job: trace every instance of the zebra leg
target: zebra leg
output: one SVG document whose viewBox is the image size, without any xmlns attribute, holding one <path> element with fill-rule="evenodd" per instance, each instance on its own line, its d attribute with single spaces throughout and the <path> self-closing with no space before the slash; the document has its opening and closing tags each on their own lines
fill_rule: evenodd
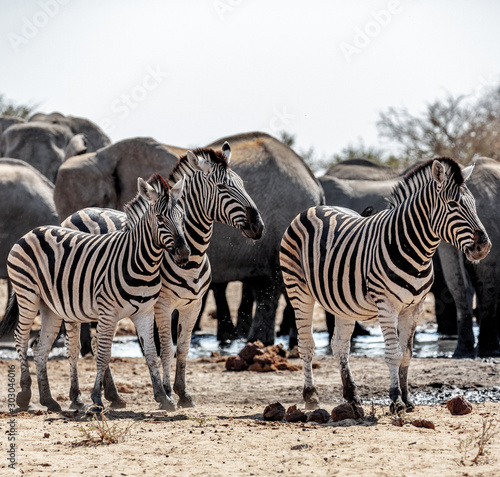
<svg viewBox="0 0 500 477">
<path fill-rule="evenodd" d="M 136 328 L 138 336 L 142 343 L 146 360 L 150 373 L 154 394 L 155 400 L 160 403 L 159 409 L 167 410 L 171 410 L 172 404 L 170 400 L 168 400 L 165 390 L 163 387 L 158 366 L 158 358 L 156 348 L 154 341 L 154 334 L 153 330 L 154 326 L 154 313 L 152 309 L 150 312 L 139 314 L 132 318 Z"/>
<path fill-rule="evenodd" d="M 343 397 L 351 404 L 354 414 L 358 417 L 363 417 L 363 411 L 361 407 L 361 401 L 358 395 L 356 383 L 353 379 L 349 363 L 349 355 L 350 351 L 351 337 L 355 327 L 356 322 L 353 320 L 342 319 L 335 316 L 335 321 L 334 334 L 331 343 L 334 358 L 338 358 L 341 377 L 343 385 Z"/>
<path fill-rule="evenodd" d="M 66 328 L 66 341 L 67 355 L 70 366 L 70 378 L 71 380 L 69 396 L 71 401 L 70 409 L 82 409 L 84 406 L 79 385 L 78 372 L 78 361 L 81 347 L 80 336 L 80 330 L 81 326 L 79 322 L 65 322 Z"/>
<path fill-rule="evenodd" d="M 40 399 L 40 403 L 48 408 L 49 411 L 56 412 L 61 412 L 61 407 L 57 401 L 53 399 L 50 389 L 47 372 L 47 364 L 48 358 L 52 345 L 59 333 L 62 321 L 62 318 L 57 315 L 43 303 L 40 308 L 41 318 L 41 329 L 38 337 L 32 347 L 34 359 L 36 365 L 36 369 Z"/>
<path fill-rule="evenodd" d="M 402 396 L 402 400 L 406 407 L 406 411 L 410 412 L 414 410 L 415 406 L 414 402 L 410 398 L 408 392 L 408 370 L 413 351 L 413 342 L 416 326 L 423 309 L 423 305 L 420 304 L 401 314 L 398 321 L 398 332 L 400 345 L 403 353 L 403 357 L 399 371 L 399 377 Z"/>
<path fill-rule="evenodd" d="M 158 332 L 160 340 L 160 354 L 163 371 L 163 387 L 166 393 L 168 404 L 166 409 L 173 412 L 176 408 L 175 402 L 172 396 L 171 378 L 170 373 L 174 353 L 172 337 L 172 314 L 173 310 L 169 304 L 170 300 L 167 296 L 163 295 L 163 289 L 155 306 L 155 320 L 158 328 Z"/>
<path fill-rule="evenodd" d="M 111 403 L 109 408 L 116 409 L 122 409 L 126 407 L 126 402 L 121 397 L 115 384 L 111 371 L 109 364 L 104 372 L 103 385 L 105 398 Z M 97 355 L 98 345 L 98 336 L 96 332 L 96 335 L 91 338 L 91 347 L 93 355 Z"/>
<path fill-rule="evenodd" d="M 97 370 L 95 383 L 91 395 L 92 401 L 94 404 L 92 411 L 96 412 L 103 411 L 104 407 L 102 400 L 102 390 L 105 371 L 109 364 L 111 353 L 112 340 L 116 330 L 117 320 L 113 317 L 104 315 L 100 315 L 97 327 L 97 332 L 99 336 L 96 357 L 96 366 Z"/>
<path fill-rule="evenodd" d="M 380 326 L 383 334 L 385 346 L 385 358 L 390 374 L 390 388 L 389 395 L 391 402 L 390 409 L 392 413 L 398 413 L 404 410 L 405 406 L 402 400 L 402 395 L 400 386 L 399 373 L 403 357 L 403 352 L 398 337 L 397 326 L 398 318 L 398 314 L 394 309 L 392 305 L 380 299 L 377 303 L 378 313 Z"/>
<path fill-rule="evenodd" d="M 19 320 L 14 333 L 14 337 L 16 345 L 16 350 L 19 358 L 21 375 L 20 380 L 21 391 L 19 391 L 16 397 L 16 402 L 20 410 L 27 410 L 31 399 L 31 387 L 32 381 L 29 369 L 27 354 L 31 328 L 38 312 L 40 303 L 40 299 L 37 295 L 33 294 L 28 298 L 20 294 L 16 291 L 19 308 Z"/>
<path fill-rule="evenodd" d="M 179 320 L 177 340 L 176 371 L 174 385 L 174 391 L 179 396 L 178 407 L 195 407 L 195 403 L 186 390 L 186 366 L 190 345 L 192 332 L 203 301 L 200 299 L 194 301 L 188 306 L 179 309 Z"/>
<path fill-rule="evenodd" d="M 314 356 L 315 345 L 312 332 L 312 317 L 315 301 L 310 295 L 306 294 L 300 296 L 294 295 L 290 297 L 290 301 L 294 309 L 297 324 L 298 336 L 298 346 L 299 354 L 303 362 L 304 376 L 303 398 L 305 402 L 306 409 L 317 409 L 319 406 L 319 397 L 316 389 L 314 385 L 312 365 L 312 361 Z"/>
</svg>

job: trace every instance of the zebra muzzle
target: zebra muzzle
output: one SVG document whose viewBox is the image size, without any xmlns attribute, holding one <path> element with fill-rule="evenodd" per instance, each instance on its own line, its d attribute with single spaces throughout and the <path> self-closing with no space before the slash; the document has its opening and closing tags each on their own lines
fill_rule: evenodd
<svg viewBox="0 0 500 477">
<path fill-rule="evenodd" d="M 243 224 L 240 229 L 245 236 L 254 240 L 258 240 L 262 237 L 264 228 L 264 224 L 260 215 L 257 209 L 253 207 L 246 207 L 245 214 L 245 220 Z"/>
<path fill-rule="evenodd" d="M 466 247 L 465 254 L 468 260 L 473 261 L 482 260 L 487 256 L 490 251 L 492 245 L 487 234 L 483 231 L 477 229 L 473 234 L 473 242 L 471 246 Z"/>
</svg>

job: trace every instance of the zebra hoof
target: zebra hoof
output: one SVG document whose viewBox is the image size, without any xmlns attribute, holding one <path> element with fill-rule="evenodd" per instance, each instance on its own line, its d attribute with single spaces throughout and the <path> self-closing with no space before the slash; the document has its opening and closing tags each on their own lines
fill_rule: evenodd
<svg viewBox="0 0 500 477">
<path fill-rule="evenodd" d="M 177 405 L 178 407 L 187 408 L 192 408 L 196 407 L 196 406 L 193 400 L 190 395 L 186 393 L 180 397 L 178 402 Z"/>
<path fill-rule="evenodd" d="M 79 410 L 84 408 L 84 404 L 80 397 L 79 399 L 72 400 L 72 402 L 70 405 L 70 409 L 75 410 Z"/>
<path fill-rule="evenodd" d="M 113 409 L 122 409 L 126 408 L 126 401 L 125 401 L 121 398 L 117 398 L 119 399 L 112 400 L 110 403 L 110 408 Z"/>
<path fill-rule="evenodd" d="M 172 400 L 166 399 L 168 400 L 164 400 L 160 403 L 159 410 L 174 411 L 176 410 L 176 406 L 174 401 Z"/>
<path fill-rule="evenodd" d="M 406 412 L 412 412 L 414 411 L 416 406 L 414 402 L 412 400 L 408 399 L 409 400 L 404 401 L 406 408 Z"/>
<path fill-rule="evenodd" d="M 28 409 L 31 397 L 31 391 L 29 390 L 23 390 L 25 391 L 21 391 L 17 394 L 16 401 L 16 402 L 20 410 L 26 410 Z"/>
<path fill-rule="evenodd" d="M 51 398 L 47 399 L 39 402 L 41 403 L 41 404 L 47 407 L 48 411 L 59 413 L 63 410 L 62 409 L 59 403 L 55 400 Z"/>
<path fill-rule="evenodd" d="M 399 415 L 401 413 L 405 411 L 406 407 L 402 400 L 400 398 L 396 401 L 391 403 L 390 408 L 390 410 L 391 414 L 395 414 Z"/>
<path fill-rule="evenodd" d="M 91 415 L 102 414 L 105 410 L 103 404 L 101 404 L 95 403 L 87 409 L 86 413 L 87 415 Z"/>
<path fill-rule="evenodd" d="M 308 410 L 314 410 L 319 408 L 319 397 L 315 387 L 305 387 L 303 390 L 303 396 L 305 403 L 305 408 Z"/>
</svg>

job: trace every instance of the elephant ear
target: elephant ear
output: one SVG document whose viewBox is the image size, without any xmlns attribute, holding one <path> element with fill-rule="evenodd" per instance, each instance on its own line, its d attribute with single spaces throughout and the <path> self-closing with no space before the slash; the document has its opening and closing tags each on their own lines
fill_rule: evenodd
<svg viewBox="0 0 500 477">
<path fill-rule="evenodd" d="M 475 166 L 475 163 L 473 163 L 473 164 L 467 167 L 462 170 L 462 174 L 464 182 L 467 182 L 470 177 Z"/>
</svg>

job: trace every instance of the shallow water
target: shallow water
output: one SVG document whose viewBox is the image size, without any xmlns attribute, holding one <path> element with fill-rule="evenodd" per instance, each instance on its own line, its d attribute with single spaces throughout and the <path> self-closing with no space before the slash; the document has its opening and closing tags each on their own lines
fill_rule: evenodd
<svg viewBox="0 0 500 477">
<path fill-rule="evenodd" d="M 414 357 L 423 358 L 451 357 L 456 346 L 456 339 L 443 339 L 436 331 L 436 325 L 416 331 L 414 343 Z M 245 345 L 245 340 L 236 340 L 222 348 L 214 335 L 208 334 L 193 334 L 189 359 L 208 356 L 215 352 L 225 355 L 237 354 Z M 384 346 L 383 337 L 379 327 L 370 326 L 370 336 L 361 336 L 354 338 L 351 348 L 351 355 L 356 356 L 379 357 L 384 355 Z M 142 357 L 142 352 L 135 336 L 121 336 L 114 339 L 112 349 L 112 357 Z M 316 348 L 315 355 L 331 355 L 331 350 L 327 331 L 314 333 Z M 8 345 L 0 346 L 0 359 L 18 359 L 13 344 Z M 48 358 L 61 357 L 66 357 L 65 347 L 54 347 Z M 276 344 L 282 344 L 288 349 L 288 337 L 276 337 Z M 31 347 L 28 352 L 32 357 Z M 475 327 L 475 335 L 479 328 Z"/>
</svg>

